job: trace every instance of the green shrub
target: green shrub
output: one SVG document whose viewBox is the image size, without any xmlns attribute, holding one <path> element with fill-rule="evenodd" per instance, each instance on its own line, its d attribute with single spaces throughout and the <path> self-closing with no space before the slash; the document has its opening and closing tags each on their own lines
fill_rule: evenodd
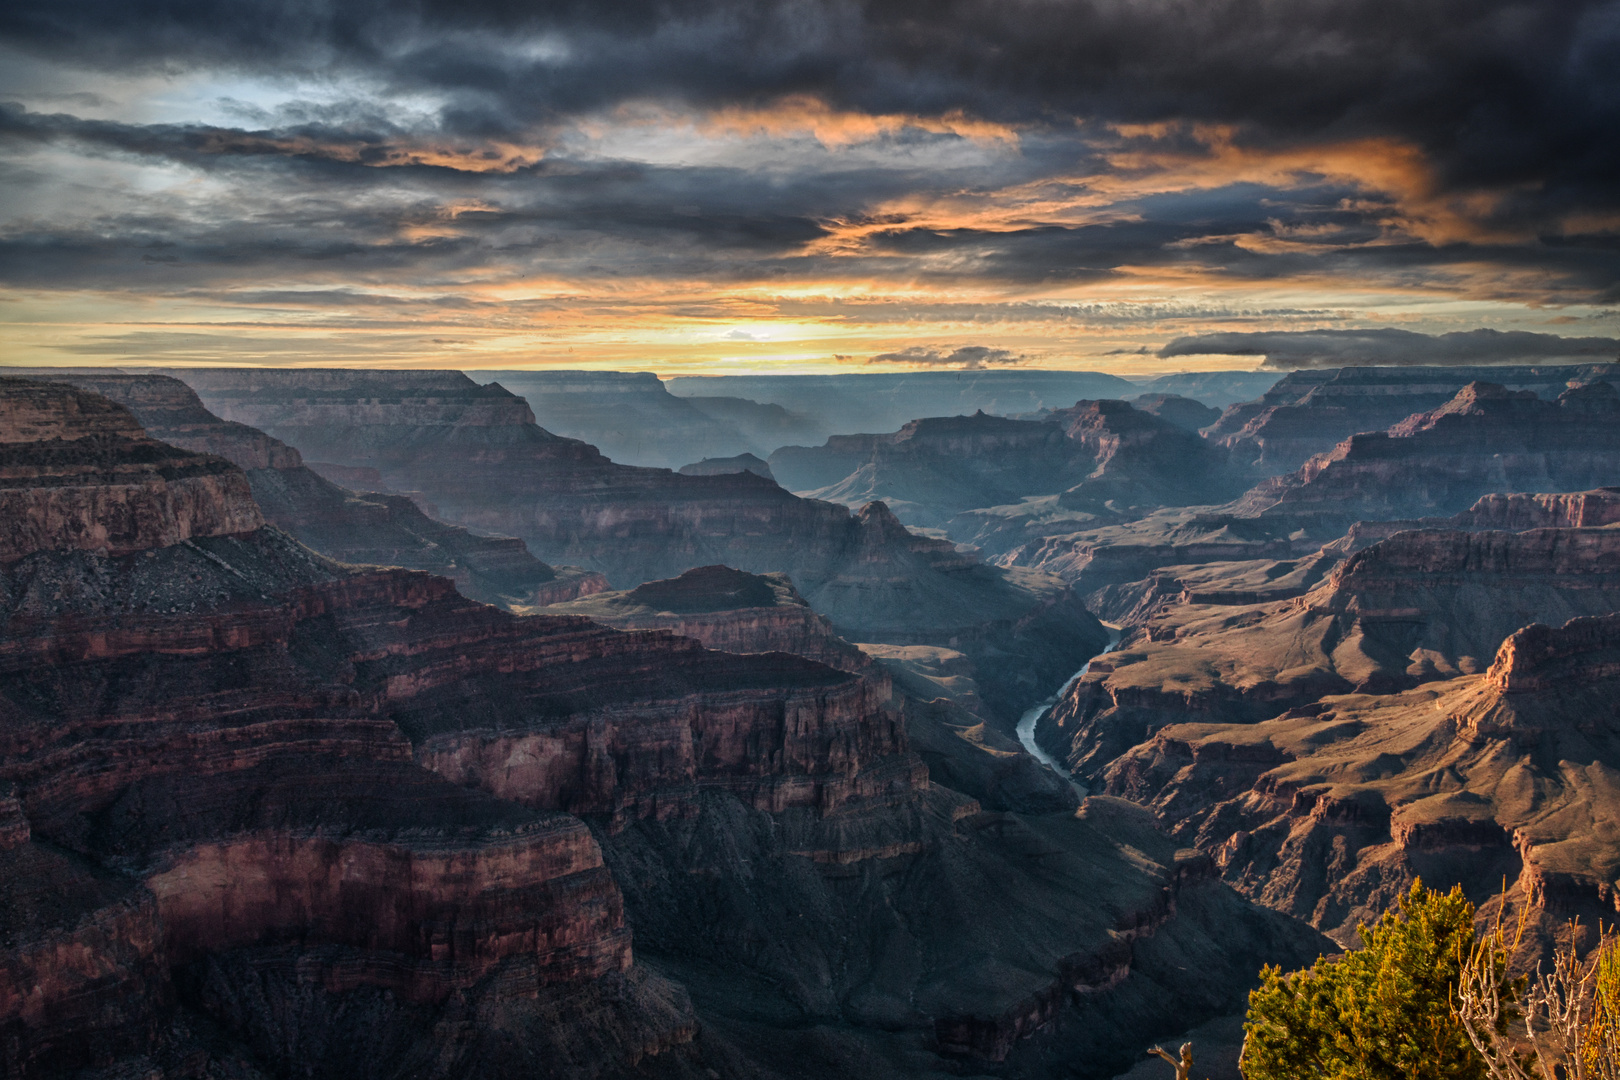
<svg viewBox="0 0 1620 1080">
<path fill-rule="evenodd" d="M 1264 968 L 1262 985 L 1251 993 L 1241 1068 L 1245 1080 L 1487 1080 L 1485 1065 L 1454 1011 L 1454 990 L 1474 944 L 1473 907 L 1456 888 L 1444 895 L 1416 882 L 1394 912 L 1386 913 L 1375 926 L 1357 928 L 1366 947 L 1335 958 L 1320 958 L 1312 968 L 1285 975 L 1276 967 Z"/>
</svg>

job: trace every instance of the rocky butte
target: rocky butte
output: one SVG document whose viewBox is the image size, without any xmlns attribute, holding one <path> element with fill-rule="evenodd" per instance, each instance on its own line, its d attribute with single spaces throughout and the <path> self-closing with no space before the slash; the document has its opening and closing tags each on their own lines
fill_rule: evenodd
<svg viewBox="0 0 1620 1080">
<path fill-rule="evenodd" d="M 793 655 L 719 653 L 667 632 L 621 632 L 580 617 L 518 616 L 462 597 L 449 579 L 407 569 L 347 566 L 322 557 L 263 519 L 245 474 L 228 460 L 155 442 L 123 406 L 73 386 L 5 379 L 0 391 L 0 875 L 0 1049 L 7 1075 L 400 1077 L 543 1076 L 867 1077 L 948 1075 L 985 1067 L 1114 1075 L 1149 1041 L 1239 1005 L 1258 961 L 1306 962 L 1321 942 L 1297 922 L 1253 906 L 1217 880 L 1212 862 L 1157 833 L 1145 812 L 1114 799 L 1090 799 L 1079 814 L 994 811 L 930 778 L 881 688 L 865 678 Z"/>
</svg>

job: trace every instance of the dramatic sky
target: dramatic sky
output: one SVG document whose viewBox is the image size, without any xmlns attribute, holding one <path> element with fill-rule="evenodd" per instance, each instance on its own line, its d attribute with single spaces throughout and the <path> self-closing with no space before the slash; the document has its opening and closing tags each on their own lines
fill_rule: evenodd
<svg viewBox="0 0 1620 1080">
<path fill-rule="evenodd" d="M 1614 358 L 1620 325 L 1620 0 L 870 0 L 8 0 L 0 23 L 0 361 L 616 367 L 681 372 L 852 370 L 1020 365 L 1138 372 L 1296 362 Z"/>
</svg>

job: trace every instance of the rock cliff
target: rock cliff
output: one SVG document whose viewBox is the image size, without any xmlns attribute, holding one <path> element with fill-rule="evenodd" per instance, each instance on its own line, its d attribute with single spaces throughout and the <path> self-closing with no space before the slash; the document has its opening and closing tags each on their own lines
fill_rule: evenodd
<svg viewBox="0 0 1620 1080">
<path fill-rule="evenodd" d="M 1353 519 L 1399 518 L 1454 513 L 1493 492 L 1575 492 L 1603 486 L 1620 473 L 1620 396 L 1607 381 L 1567 389 L 1556 401 L 1541 400 L 1529 391 L 1512 391 L 1496 383 L 1472 382 L 1440 407 L 1405 419 L 1388 430 L 1354 435 L 1290 474 L 1261 483 L 1236 504 L 1241 513 L 1319 514 L 1348 526 Z"/>
<path fill-rule="evenodd" d="M 1293 471 L 1318 454 L 1326 453 L 1354 434 L 1384 430 L 1411 416 L 1440 407 L 1471 382 L 1484 381 L 1553 400 L 1571 386 L 1620 377 L 1620 364 L 1535 367 L 1352 367 L 1340 369 L 1295 371 L 1284 376 L 1257 401 L 1233 405 L 1205 433 L 1230 452 L 1235 463 L 1264 475 L 1277 475 Z"/>
<path fill-rule="evenodd" d="M 1620 852 L 1607 825 L 1620 794 L 1613 779 L 1620 757 L 1620 719 L 1614 696 L 1620 673 L 1620 616 L 1574 619 L 1557 629 L 1535 623 L 1507 637 L 1487 671 L 1387 696 L 1330 696 L 1313 705 L 1257 725 L 1187 724 L 1166 727 L 1107 768 L 1106 790 L 1149 804 L 1177 837 L 1212 854 L 1227 881 L 1270 906 L 1300 915 L 1348 943 L 1358 920 L 1368 920 L 1420 875 L 1431 885 L 1461 884 L 1477 904 L 1515 903 L 1530 910 L 1533 939 L 1578 914 L 1585 920 L 1614 918 Z"/>
<path fill-rule="evenodd" d="M 1497 643 L 1519 626 L 1620 610 L 1620 529 L 1568 528 L 1510 532 L 1416 531 L 1400 533 L 1350 556 L 1320 585 L 1297 599 L 1254 605 L 1181 604 L 1161 610 L 1131 635 L 1117 651 L 1097 661 L 1036 733 L 1052 753 L 1060 753 L 1089 776 L 1099 775 L 1109 762 L 1165 724 L 1191 720 L 1252 722 L 1312 703 L 1324 694 L 1396 691 L 1422 682 L 1484 671 Z"/>
<path fill-rule="evenodd" d="M 166 375 L 113 373 L 81 369 L 35 369 L 34 376 L 97 393 L 126 407 L 152 438 L 180 448 L 222 456 L 246 473 L 255 500 L 268 521 L 323 554 L 347 563 L 393 565 L 436 572 L 452 578 L 466 595 L 493 603 L 546 603 L 569 599 L 607 587 L 603 576 L 576 568 L 552 568 L 534 558 L 518 538 L 479 535 L 430 518 L 407 497 L 376 492 L 359 493 L 337 485 L 306 467 L 298 450 L 246 424 L 224 421 L 207 410 L 188 385 Z"/>
<path fill-rule="evenodd" d="M 536 426 L 524 403 L 497 385 L 480 386 L 456 372 L 185 371 L 184 376 L 223 417 L 251 422 L 323 461 L 376 469 L 388 486 L 421 492 L 446 518 L 476 529 L 519 536 L 543 559 L 597 569 L 621 586 L 674 577 L 690 567 L 721 564 L 756 573 L 786 572 L 809 602 L 851 640 L 938 644 L 966 651 L 998 669 L 995 708 L 1011 718 L 1059 684 L 1107 638 L 1060 581 L 988 567 L 944 542 L 910 534 L 881 503 L 852 514 L 846 507 L 797 497 L 752 472 L 696 477 L 615 464 L 586 444 L 556 437 Z"/>
<path fill-rule="evenodd" d="M 1130 811 L 1101 800 L 1083 816 L 988 813 L 970 798 L 929 783 L 899 719 L 868 680 L 796 656 L 720 654 L 666 632 L 619 632 L 578 617 L 521 617 L 463 598 L 447 579 L 400 569 L 354 569 L 319 556 L 274 528 L 131 531 L 122 545 L 85 546 L 77 520 L 24 500 L 20 545 L 0 565 L 0 1034 L 7 1075 L 49 1076 L 87 1067 L 116 1075 L 537 1076 L 877 1076 L 955 1072 L 962 1054 L 1048 1072 L 1080 1056 L 1099 1077 L 1129 1062 L 1146 1039 L 1238 1005 L 1257 959 L 1307 961 L 1319 942 L 1295 924 L 1249 906 Z M 218 480 L 192 522 L 225 520 L 253 502 L 231 464 L 150 442 L 126 410 L 73 388 L 4 385 L 8 484 L 50 486 L 67 448 L 97 455 L 97 471 L 73 473 L 79 500 L 204 466 Z M 632 961 L 630 930 L 660 974 Z"/>
</svg>

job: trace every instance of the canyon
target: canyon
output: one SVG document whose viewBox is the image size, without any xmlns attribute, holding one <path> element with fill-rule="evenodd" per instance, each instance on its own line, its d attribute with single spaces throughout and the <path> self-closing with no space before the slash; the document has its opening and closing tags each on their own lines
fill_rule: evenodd
<svg viewBox="0 0 1620 1080">
<path fill-rule="evenodd" d="M 0 382 L 0 882 L 0 1045 L 9 1073 L 141 1075 L 849 1077 L 978 1075 L 1115 1077 L 1150 1040 L 1226 1029 L 1262 959 L 1297 966 L 1341 946 L 1415 880 L 1462 886 L 1486 918 L 1524 916 L 1532 948 L 1546 948 L 1567 918 L 1612 919 L 1620 864 L 1609 838 L 1620 621 L 1620 404 L 1610 366 L 1298 371 L 1247 404 L 1218 397 L 1264 380 L 1174 375 L 1141 393 L 1048 400 L 1075 380 L 922 380 L 962 414 L 911 415 L 876 435 L 830 431 L 814 446 L 754 442 L 739 419 L 809 425 L 778 388 L 564 372 L 483 385 L 457 372 L 194 369 L 167 374 L 43 369 Z M 627 465 L 535 421 L 534 400 L 579 432 L 624 418 L 666 428 L 670 469 Z M 831 403 L 869 389 L 873 417 L 903 398 L 854 376 L 807 390 Z M 744 440 L 686 455 L 680 440 L 724 415 Z M 1054 771 L 1026 752 L 1013 728 L 1026 709 Z"/>
<path fill-rule="evenodd" d="M 1620 675 L 1620 616 L 1578 617 L 1558 627 L 1533 622 L 1506 637 L 1486 670 L 1388 695 L 1334 695 L 1257 724 L 1187 723 L 1167 726 L 1106 767 L 1103 789 L 1150 805 L 1175 836 L 1213 854 L 1225 880 L 1272 907 L 1293 912 L 1348 944 L 1358 922 L 1370 921 L 1415 879 L 1461 883 L 1472 899 L 1491 908 L 1507 902 L 1531 915 L 1530 934 L 1549 937 L 1571 916 L 1589 923 L 1612 918 L 1620 857 L 1609 822 L 1615 811 L 1615 771 L 1620 759 L 1616 682 Z"/>
<path fill-rule="evenodd" d="M 989 566 L 949 542 L 911 533 L 881 501 L 853 512 L 844 506 L 796 496 L 751 471 L 696 476 L 616 464 L 585 443 L 551 434 L 535 424 L 526 403 L 497 384 L 479 385 L 458 372 L 197 370 L 181 373 L 210 409 L 222 418 L 252 425 L 298 448 L 314 468 L 374 469 L 386 487 L 418 493 L 438 517 L 475 530 L 519 537 L 539 559 L 602 573 L 617 588 L 670 578 L 695 566 L 722 565 L 758 573 L 787 573 L 803 596 L 849 640 L 950 647 L 971 655 L 984 672 L 986 698 L 1008 724 L 1101 646 L 1107 635 L 1063 582 L 1043 573 Z"/>
<path fill-rule="evenodd" d="M 1146 1041 L 1239 1006 L 1256 957 L 1303 963 L 1322 946 L 1312 930 L 1240 898 L 1201 856 L 1162 836 L 1142 810 L 1109 798 L 1034 813 L 992 808 L 932 778 L 882 677 L 780 652 L 718 652 L 666 629 L 619 631 L 577 615 L 519 615 L 463 597 L 452 580 L 414 569 L 342 564 L 307 548 L 261 513 L 247 474 L 229 459 L 152 440 L 129 409 L 77 386 L 9 379 L 0 384 L 0 502 L 8 511 L 0 595 L 0 1033 L 7 1074 L 40 1077 L 87 1067 L 108 1075 L 541 1076 L 944 1076 L 979 1067 L 1042 1071 L 1076 1060 L 1098 1078 L 1127 1067 Z M 730 575 L 647 589 L 643 607 L 804 607 L 785 581 Z"/>
</svg>

